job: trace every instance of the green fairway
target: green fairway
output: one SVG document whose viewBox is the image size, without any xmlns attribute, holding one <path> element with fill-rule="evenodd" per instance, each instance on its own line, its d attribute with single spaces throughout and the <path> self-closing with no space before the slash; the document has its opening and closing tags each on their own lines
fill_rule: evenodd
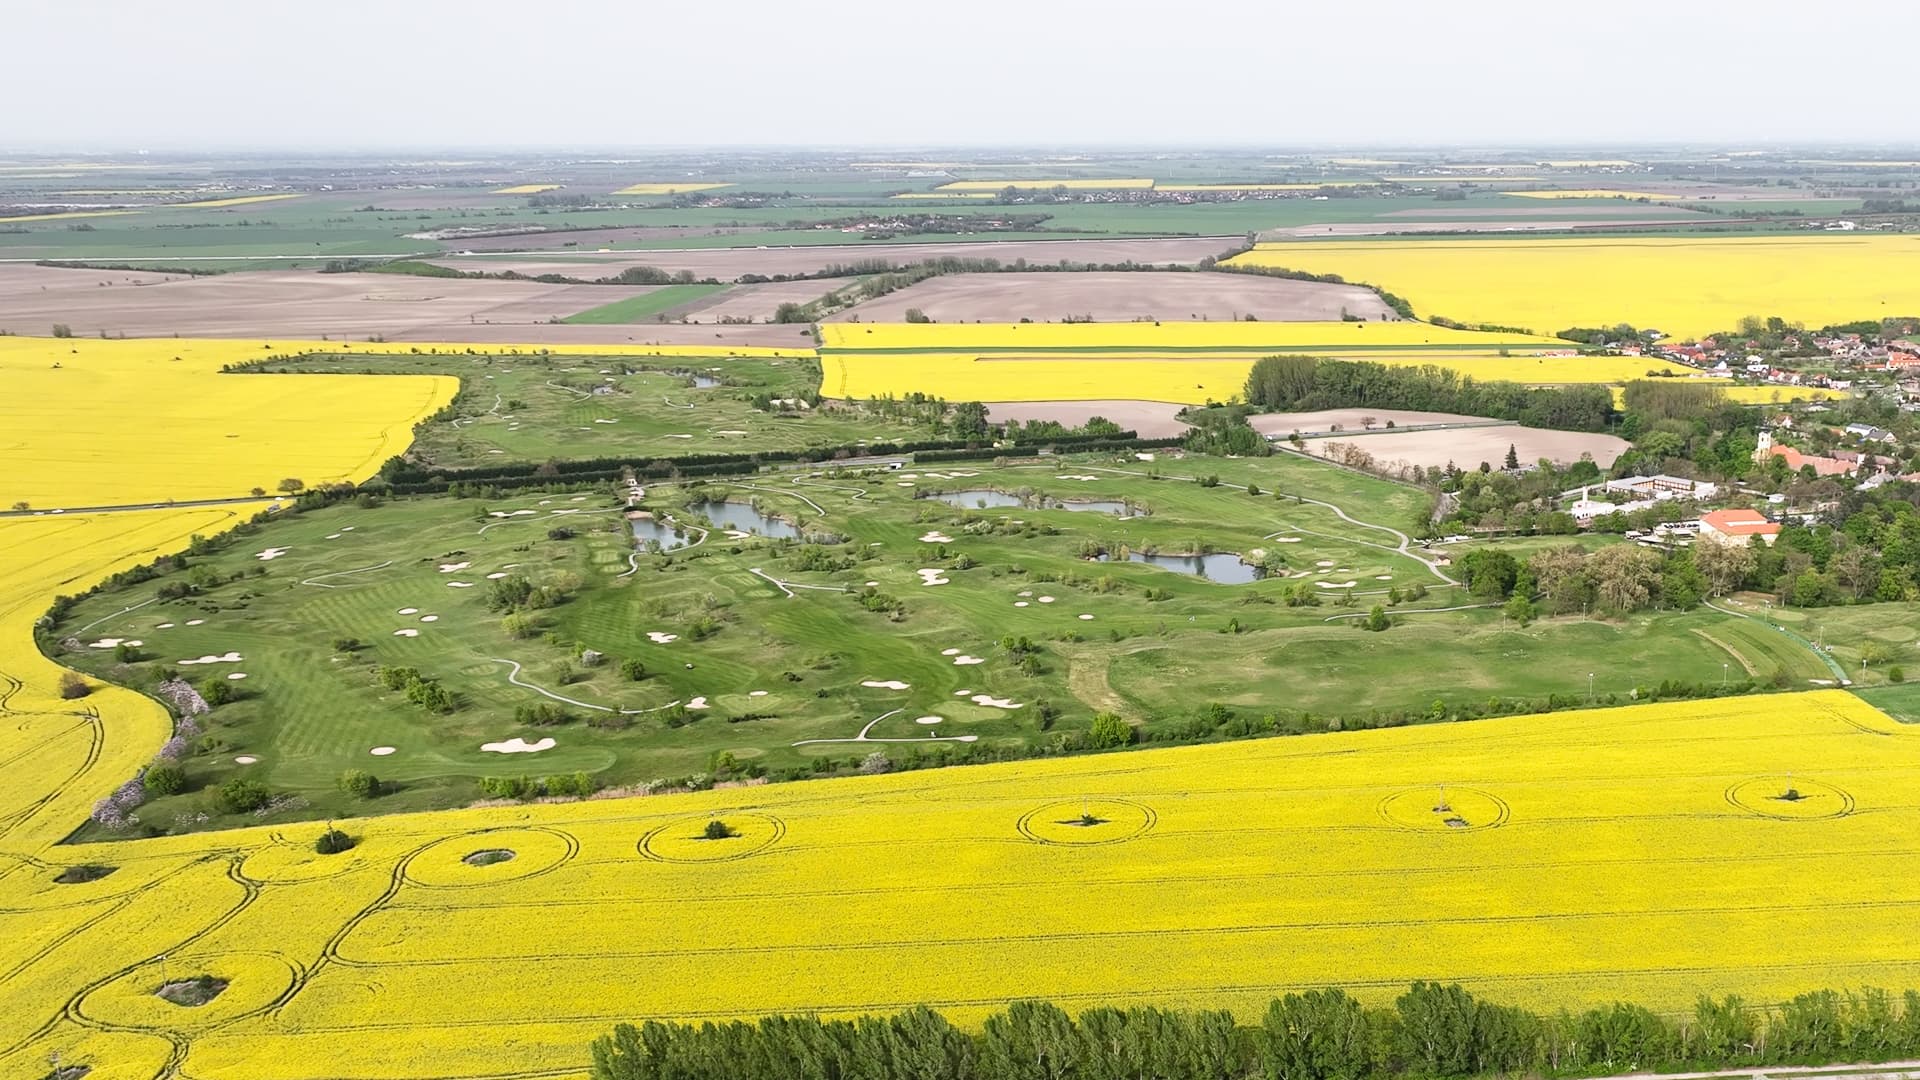
<svg viewBox="0 0 1920 1080">
<path fill-rule="evenodd" d="M 586 310 L 564 318 L 563 322 L 571 324 L 629 324 L 643 322 L 674 309 L 722 291 L 728 286 L 721 285 L 689 284 L 662 286 L 645 293 Z"/>
</svg>

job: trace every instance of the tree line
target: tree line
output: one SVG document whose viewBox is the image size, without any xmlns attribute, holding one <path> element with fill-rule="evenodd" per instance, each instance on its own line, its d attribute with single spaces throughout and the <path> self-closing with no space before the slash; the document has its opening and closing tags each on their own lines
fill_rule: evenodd
<svg viewBox="0 0 1920 1080">
<path fill-rule="evenodd" d="M 1404 366 L 1279 354 L 1256 361 L 1249 373 L 1244 394 L 1246 402 L 1263 409 L 1284 411 L 1363 407 L 1449 412 L 1511 420 L 1527 426 L 1576 431 L 1603 431 L 1614 415 L 1611 391 L 1603 386 L 1534 387 L 1515 382 L 1478 379 L 1438 365 Z"/>
<path fill-rule="evenodd" d="M 1242 1025 L 1227 1011 L 1100 1007 L 1072 1016 L 1051 1002 L 1019 1001 L 987 1017 L 977 1034 L 962 1030 L 931 1009 L 919 1007 L 891 1015 L 832 1021 L 804 1015 L 773 1015 L 754 1022 L 621 1024 L 592 1044 L 592 1080 L 1398 1080 L 1435 1080 L 1498 1075 L 1601 1075 L 1653 1069 L 1709 1069 L 1901 1060 L 1920 1053 L 1920 992 L 1815 990 L 1773 1007 L 1751 1006 L 1737 997 L 1699 998 L 1691 1012 L 1671 1017 L 1628 1002 L 1549 1014 L 1480 1000 L 1460 986 L 1418 981 L 1387 1006 L 1367 1006 L 1338 988 L 1291 993 L 1272 1000 L 1257 1024 Z"/>
</svg>

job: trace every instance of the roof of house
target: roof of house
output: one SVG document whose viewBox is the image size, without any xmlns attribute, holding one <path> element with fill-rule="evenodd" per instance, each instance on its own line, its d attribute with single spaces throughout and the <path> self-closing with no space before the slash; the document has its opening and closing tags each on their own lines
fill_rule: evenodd
<svg viewBox="0 0 1920 1080">
<path fill-rule="evenodd" d="M 1721 509 L 1702 515 L 1700 519 L 1703 525 L 1722 535 L 1736 536 L 1745 535 L 1774 535 L 1780 532 L 1780 525 L 1766 520 L 1764 516 L 1752 509 Z"/>
<path fill-rule="evenodd" d="M 1830 457 L 1803 454 L 1795 449 L 1776 445 L 1771 448 L 1772 455 L 1784 458 L 1789 468 L 1796 471 L 1805 465 L 1812 465 L 1817 476 L 1830 476 L 1841 475 L 1852 471 L 1853 467 L 1851 463 Z"/>
</svg>

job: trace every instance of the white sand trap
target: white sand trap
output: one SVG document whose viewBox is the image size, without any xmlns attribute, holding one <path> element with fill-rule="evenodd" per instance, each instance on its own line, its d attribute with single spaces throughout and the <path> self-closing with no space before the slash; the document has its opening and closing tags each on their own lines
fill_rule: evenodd
<svg viewBox="0 0 1920 1080">
<path fill-rule="evenodd" d="M 744 436 L 750 434 L 748 431 L 733 429 L 718 430 L 716 434 L 724 436 Z"/>
<path fill-rule="evenodd" d="M 1048 604 L 1055 602 L 1056 598 L 1049 595 L 1042 595 L 1037 598 L 1039 603 Z"/>
<path fill-rule="evenodd" d="M 949 648 L 941 651 L 941 655 L 946 656 L 953 656 L 961 654 L 961 650 L 956 648 Z"/>
<path fill-rule="evenodd" d="M 912 481 L 899 481 L 895 486 L 904 487 L 912 487 L 917 485 Z"/>
<path fill-rule="evenodd" d="M 751 698 L 757 698 L 767 696 L 769 692 L 761 690 L 750 691 L 748 696 Z"/>
<path fill-rule="evenodd" d="M 668 434 L 663 437 L 669 438 L 682 439 L 690 439 L 694 437 L 690 434 Z"/>
<path fill-rule="evenodd" d="M 413 615 L 418 614 L 419 609 L 412 607 L 407 607 L 398 609 L 398 614 L 405 615 Z"/>
<path fill-rule="evenodd" d="M 374 756 L 388 756 L 395 753 L 395 748 L 390 746 L 378 746 L 370 749 L 369 753 Z"/>
<path fill-rule="evenodd" d="M 245 765 L 257 764 L 258 758 L 250 755 L 239 755 L 233 759 L 236 764 Z"/>
<path fill-rule="evenodd" d="M 346 532 L 354 531 L 357 526 L 345 526 L 339 531 Z"/>
<path fill-rule="evenodd" d="M 1343 574 L 1350 574 L 1355 572 L 1350 568 L 1338 568 L 1334 573 Z"/>
<path fill-rule="evenodd" d="M 1009 699 L 997 698 L 984 694 L 976 694 L 971 696 L 970 700 L 979 705 L 1009 710 L 1022 708 L 1025 706 L 1013 702 Z"/>
<path fill-rule="evenodd" d="M 262 561 L 268 561 L 279 557 L 287 553 L 290 549 L 286 548 L 270 547 L 254 555 L 256 558 Z"/>
<path fill-rule="evenodd" d="M 227 675 L 227 679 L 230 681 L 237 681 L 247 679 L 248 675 L 242 672 L 235 672 Z"/>
<path fill-rule="evenodd" d="M 1024 608 L 1030 606 L 1030 601 L 1019 600 L 1014 602 L 1014 606 L 1017 608 Z"/>
<path fill-rule="evenodd" d="M 191 619 L 186 622 L 185 625 L 190 626 L 196 626 L 203 625 L 205 621 L 204 619 Z"/>
<path fill-rule="evenodd" d="M 871 580 L 864 583 L 867 587 L 877 587 L 880 582 Z"/>
<path fill-rule="evenodd" d="M 439 571 L 444 574 L 456 572 L 467 568 L 471 566 L 471 562 L 461 562 L 457 563 L 440 564 Z"/>
<path fill-rule="evenodd" d="M 581 502 L 586 501 L 587 496 L 575 496 L 568 501 L 573 502 Z"/>
<path fill-rule="evenodd" d="M 923 725 L 936 725 L 944 722 L 944 718 L 937 715 L 928 715 L 915 718 L 915 723 Z"/>
<path fill-rule="evenodd" d="M 1343 582 L 1326 582 L 1328 581 L 1317 582 L 1316 585 L 1321 588 L 1332 589 L 1350 588 L 1355 586 L 1358 582 L 1351 580 Z"/>
<path fill-rule="evenodd" d="M 239 662 L 243 659 L 240 653 L 231 651 L 220 655 L 207 655 L 192 659 L 183 659 L 177 662 L 183 665 L 200 665 L 227 662 Z"/>
<path fill-rule="evenodd" d="M 1384 581 L 1388 581 L 1392 579 L 1392 575 L 1388 574 L 1384 574 L 1380 575 L 1376 575 L 1374 580 Z"/>
<path fill-rule="evenodd" d="M 980 664 L 985 662 L 986 659 L 963 654 L 954 658 L 953 663 L 957 666 L 971 666 Z"/>
<path fill-rule="evenodd" d="M 657 644 L 666 644 L 677 640 L 678 635 L 656 631 L 649 631 L 646 636 L 652 641 Z"/>
<path fill-rule="evenodd" d="M 919 542 L 930 543 L 950 543 L 954 542 L 952 538 L 939 531 L 931 531 L 919 537 Z"/>
<path fill-rule="evenodd" d="M 175 624 L 170 622 L 157 624 L 156 629 L 168 629 L 173 628 Z"/>
<path fill-rule="evenodd" d="M 604 418 L 593 421 L 597 424 L 613 424 L 618 422 L 617 419 L 605 419 Z"/>
<path fill-rule="evenodd" d="M 895 680 L 868 680 L 861 683 L 862 687 L 886 689 L 898 691 L 903 691 L 910 688 L 910 683 Z"/>
<path fill-rule="evenodd" d="M 743 539 L 748 538 L 750 534 L 743 531 L 730 529 L 725 531 L 725 536 L 730 539 Z"/>
<path fill-rule="evenodd" d="M 706 696 L 697 696 L 686 702 L 686 709 L 705 710 L 710 707 Z"/>
<path fill-rule="evenodd" d="M 1302 537 L 1292 536 L 1290 537 L 1280 537 L 1274 538 L 1273 542 L 1282 543 L 1297 543 L 1302 542 Z"/>
<path fill-rule="evenodd" d="M 1094 619 L 1093 614 L 1083 613 L 1077 616 L 1078 619 L 1082 621 L 1090 621 Z"/>
<path fill-rule="evenodd" d="M 915 571 L 922 580 L 922 584 L 928 586 L 946 585 L 951 580 L 942 575 L 942 571 L 936 568 L 924 568 Z"/>
<path fill-rule="evenodd" d="M 1137 452 L 1135 455 L 1136 459 L 1142 461 L 1152 461 L 1156 459 L 1154 453 Z"/>
<path fill-rule="evenodd" d="M 538 501 L 537 505 L 542 506 L 550 505 L 553 500 L 551 499 L 543 499 Z"/>
<path fill-rule="evenodd" d="M 902 480 L 916 480 L 919 478 L 919 474 L 907 473 L 898 474 Z M 931 476 L 934 474 L 929 474 L 927 475 Z"/>
<path fill-rule="evenodd" d="M 486 576 L 488 580 L 497 580 L 502 579 L 508 576 L 507 572 L 501 571 L 488 574 Z"/>
<path fill-rule="evenodd" d="M 437 615 L 429 614 L 420 617 L 420 621 L 424 623 L 430 623 L 437 622 L 441 618 Z"/>
<path fill-rule="evenodd" d="M 394 631 L 392 636 L 410 637 L 417 637 L 420 633 L 418 629 L 412 628 L 402 628 Z"/>
<path fill-rule="evenodd" d="M 507 754 L 518 753 L 536 753 L 553 748 L 557 743 L 553 737 L 545 737 L 531 744 L 518 736 L 505 741 L 482 744 L 480 748 L 483 752 L 490 752 Z"/>
<path fill-rule="evenodd" d="M 1336 563 L 1332 560 L 1323 560 L 1315 562 L 1317 567 L 1330 568 L 1334 566 Z"/>
<path fill-rule="evenodd" d="M 491 449 L 485 452 L 490 455 L 502 455 L 506 452 L 502 450 L 496 449 Z M 498 515 L 502 517 L 506 515 Z"/>
<path fill-rule="evenodd" d="M 114 637 L 105 637 L 89 644 L 88 647 L 96 649 L 111 649 L 125 643 L 125 639 Z"/>
<path fill-rule="evenodd" d="M 1031 590 L 1024 590 L 1017 593 L 1017 596 L 1023 598 L 1030 598 L 1033 594 Z"/>
<path fill-rule="evenodd" d="M 327 534 L 325 538 L 329 540 L 341 538 L 343 534 L 339 533 L 334 533 L 332 534 Z"/>
<path fill-rule="evenodd" d="M 469 582 L 455 581 L 450 581 L 446 583 L 448 587 L 457 588 L 469 588 L 473 587 L 473 583 Z"/>
</svg>

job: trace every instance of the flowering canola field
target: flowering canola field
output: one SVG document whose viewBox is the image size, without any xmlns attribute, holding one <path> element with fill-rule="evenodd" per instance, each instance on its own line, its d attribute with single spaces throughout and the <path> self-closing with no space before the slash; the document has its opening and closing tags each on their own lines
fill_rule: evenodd
<svg viewBox="0 0 1920 1080">
<path fill-rule="evenodd" d="M 345 822 L 358 845 L 339 856 L 313 853 L 318 822 L 70 847 L 60 843 L 91 806 L 146 762 L 171 730 L 155 702 L 111 687 L 65 702 L 28 631 L 52 597 L 231 525 L 260 504 L 0 518 L 0 1076 L 44 1076 L 51 1060 L 92 1066 L 91 1080 L 311 1080 L 339 1076 L 344 1054 L 364 1080 L 585 1076 L 586 1042 L 616 1019 L 744 1016 L 776 1010 L 841 1014 L 930 1003 L 969 1023 L 1010 999 L 1226 1006 L 1248 1021 L 1276 991 L 1339 984 L 1378 1002 L 1416 978 L 1460 979 L 1476 991 L 1548 1008 L 1626 998 L 1677 1009 L 1704 991 L 1771 1001 L 1809 987 L 1920 984 L 1920 941 L 1910 931 L 1920 900 L 1920 735 L 1838 690 L 1493 720 L 622 800 L 486 808 Z M 292 376 L 216 376 L 210 354 L 154 359 L 155 342 L 66 354 L 105 393 L 116 380 L 151 385 L 165 423 L 147 421 L 122 398 L 65 397 L 70 422 L 104 409 L 151 441 L 186 417 L 224 428 L 228 382 L 273 384 Z M 368 412 L 348 416 L 342 439 L 407 426 L 437 398 L 367 386 Z M 164 499 L 144 472 L 117 487 L 90 474 L 121 467 L 103 460 L 73 464 L 64 490 Z M 259 450 L 220 439 L 194 441 L 192 467 L 239 477 Z M 160 985 L 202 974 L 229 984 L 206 1006 L 177 1008 L 155 997 Z M 271 403 L 288 430 L 302 433 L 334 399 L 299 394 Z M 316 438 L 295 471 L 344 468 Z M 18 349 L 0 360 L 0 402 L 20 370 Z M 66 868 L 112 867 L 93 881 L 58 883 Z M 715 816 L 739 834 L 721 842 L 697 838 Z M 473 866 L 468 854 L 511 850 L 511 860 Z M 59 434 L 43 420 L 27 441 Z"/>
<path fill-rule="evenodd" d="M 1520 326 L 1544 333 L 1625 322 L 1688 338 L 1731 329 L 1745 316 L 1777 316 L 1811 326 L 1920 313 L 1920 236 L 1851 234 L 1688 237 L 1621 237 L 1265 243 L 1231 262 L 1340 275 L 1350 281 L 1363 281 L 1406 297 L 1422 317 L 1443 316 L 1465 322 Z"/>
<path fill-rule="evenodd" d="M 1196 322 L 1075 324 L 821 324 L 824 395 L 855 398 L 924 392 L 953 400 L 1014 401 L 1124 399 L 1195 403 L 1229 400 L 1242 392 L 1253 360 L 1277 353 L 1296 353 L 1402 365 L 1438 364 L 1478 378 L 1543 384 L 1623 382 L 1658 370 L 1682 375 L 1687 370 L 1663 360 L 1626 357 L 1577 357 L 1545 355 L 1570 349 L 1568 341 L 1526 335 L 1453 330 L 1416 321 L 1363 323 L 1264 323 Z"/>
</svg>

